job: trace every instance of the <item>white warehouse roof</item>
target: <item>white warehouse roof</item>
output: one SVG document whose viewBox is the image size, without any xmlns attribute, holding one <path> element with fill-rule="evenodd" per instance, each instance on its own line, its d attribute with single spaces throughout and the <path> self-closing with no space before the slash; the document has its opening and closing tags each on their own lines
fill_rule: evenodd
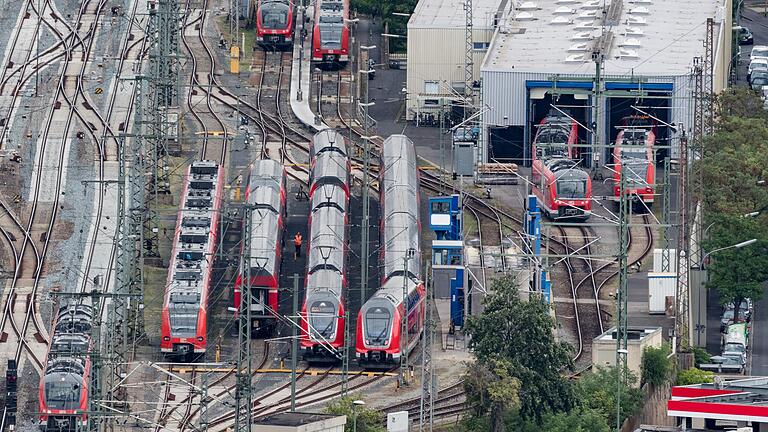
<svg viewBox="0 0 768 432">
<path fill-rule="evenodd" d="M 408 29 L 420 28 L 425 29 L 430 28 L 439 29 L 464 28 L 466 21 L 464 10 L 464 0 L 419 0 L 417 5 L 408 22 Z M 473 26 L 475 30 L 492 30 L 496 14 L 502 16 L 501 10 L 509 0 L 472 0 Z"/>
<path fill-rule="evenodd" d="M 591 57 L 592 47 L 601 35 L 601 21 L 604 2 L 608 18 L 613 13 L 613 26 L 604 28 L 613 35 L 609 50 L 605 53 L 603 73 L 608 75 L 680 76 L 690 74 L 693 57 L 702 56 L 707 18 L 715 18 L 714 39 L 717 45 L 725 0 L 623 0 L 621 7 L 610 7 L 611 0 L 541 0 L 529 1 L 513 0 L 514 7 L 507 12 L 499 24 L 499 28 L 482 66 L 482 71 L 541 72 L 556 74 L 593 75 L 596 67 Z"/>
</svg>

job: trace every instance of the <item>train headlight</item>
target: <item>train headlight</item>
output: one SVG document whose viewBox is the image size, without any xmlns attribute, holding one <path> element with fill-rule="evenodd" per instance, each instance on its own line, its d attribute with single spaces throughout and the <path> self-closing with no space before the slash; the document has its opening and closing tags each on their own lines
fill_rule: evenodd
<svg viewBox="0 0 768 432">
<path fill-rule="evenodd" d="M 654 190 L 650 187 L 647 187 L 646 190 L 647 193 L 652 193 L 653 191 Z"/>
<path fill-rule="evenodd" d="M 165 336 L 164 335 L 163 340 L 167 342 L 170 341 L 170 337 L 169 336 Z"/>
<path fill-rule="evenodd" d="M 388 345 L 389 341 L 388 340 L 384 340 L 383 345 Z"/>
<path fill-rule="evenodd" d="M 204 339 L 204 337 L 200 336 L 196 338 L 198 339 L 197 340 L 200 342 L 202 342 Z"/>
<path fill-rule="evenodd" d="M 365 344 L 368 345 L 372 344 L 371 343 L 370 340 L 365 340 Z"/>
</svg>

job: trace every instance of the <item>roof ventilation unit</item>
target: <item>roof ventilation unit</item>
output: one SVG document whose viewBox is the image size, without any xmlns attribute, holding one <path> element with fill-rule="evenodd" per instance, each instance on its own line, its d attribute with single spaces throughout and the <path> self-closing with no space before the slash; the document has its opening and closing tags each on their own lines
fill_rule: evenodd
<svg viewBox="0 0 768 432">
<path fill-rule="evenodd" d="M 620 46 L 623 47 L 640 47 L 641 45 L 639 39 L 635 38 L 626 38 Z"/>
<path fill-rule="evenodd" d="M 565 62 L 573 63 L 576 62 L 584 62 L 585 58 L 584 54 L 573 54 L 568 56 L 565 60 Z"/>
<path fill-rule="evenodd" d="M 601 0 L 589 0 L 585 2 L 581 5 L 582 10 L 583 9 L 601 9 L 602 5 Z"/>
<path fill-rule="evenodd" d="M 633 4 L 644 5 L 648 5 L 652 4 L 652 1 L 650 0 L 629 0 L 629 3 Z"/>
<path fill-rule="evenodd" d="M 586 52 L 589 47 L 590 46 L 586 43 L 578 43 L 570 46 L 568 50 L 570 52 Z"/>
<path fill-rule="evenodd" d="M 551 23 L 554 24 L 560 25 L 567 24 L 571 24 L 572 22 L 571 20 L 563 16 L 558 16 L 551 20 Z"/>
<path fill-rule="evenodd" d="M 527 11 L 538 10 L 540 9 L 538 5 L 535 2 L 531 1 L 523 1 L 517 8 L 517 10 L 523 11 Z"/>
<path fill-rule="evenodd" d="M 570 37 L 571 40 L 592 40 L 593 38 L 592 33 L 590 32 L 577 32 Z"/>
<path fill-rule="evenodd" d="M 594 11 L 585 11 L 579 14 L 577 18 L 580 19 L 588 19 L 593 20 L 597 18 L 597 11 L 593 10 Z"/>
<path fill-rule="evenodd" d="M 530 12 L 520 12 L 515 16 L 515 20 L 518 21 L 532 21 L 536 19 Z"/>
<path fill-rule="evenodd" d="M 624 48 L 621 48 L 619 54 L 619 58 L 624 59 L 635 59 L 639 58 L 638 52 L 636 50 Z"/>
<path fill-rule="evenodd" d="M 596 28 L 596 27 L 593 22 L 587 21 L 583 22 L 579 22 L 575 27 L 576 29 L 585 30 L 592 30 Z"/>
<path fill-rule="evenodd" d="M 625 22 L 629 25 L 646 25 L 647 21 L 644 17 L 638 16 L 629 15 L 628 17 L 627 15 L 627 22 Z"/>
<path fill-rule="evenodd" d="M 556 3 L 559 4 L 574 4 L 579 2 L 582 0 L 557 0 Z"/>
<path fill-rule="evenodd" d="M 626 36 L 633 36 L 637 37 L 640 36 L 644 36 L 644 30 L 637 28 L 628 27 L 622 34 Z"/>
<path fill-rule="evenodd" d="M 631 9 L 629 11 L 630 14 L 642 15 L 646 15 L 650 13 L 648 8 L 643 6 L 639 6 Z"/>
<path fill-rule="evenodd" d="M 573 14 L 574 12 L 574 10 L 566 6 L 559 6 L 554 12 L 554 14 L 560 14 L 558 15 L 567 14 Z"/>
</svg>

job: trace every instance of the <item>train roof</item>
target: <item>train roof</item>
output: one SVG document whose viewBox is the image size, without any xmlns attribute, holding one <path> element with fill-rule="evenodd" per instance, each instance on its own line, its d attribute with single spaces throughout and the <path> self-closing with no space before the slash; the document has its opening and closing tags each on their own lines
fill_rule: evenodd
<svg viewBox="0 0 768 432">
<path fill-rule="evenodd" d="M 325 206 L 332 206 L 343 212 L 346 212 L 348 208 L 348 200 L 345 191 L 337 185 L 325 184 L 320 186 L 314 191 L 312 195 L 310 208 L 314 209 Z"/>
<path fill-rule="evenodd" d="M 334 152 L 339 153 L 345 156 L 347 155 L 347 145 L 343 135 L 334 129 L 326 129 L 316 133 L 313 137 L 311 148 L 310 159 L 314 158 L 318 154 L 324 152 Z"/>
<path fill-rule="evenodd" d="M 334 207 L 320 207 L 313 212 L 311 222 L 307 266 L 309 272 L 313 272 L 319 267 L 329 267 L 337 270 L 341 272 L 345 271 L 344 262 L 346 233 L 345 218 L 344 214 Z"/>
<path fill-rule="evenodd" d="M 381 156 L 383 169 L 386 170 L 394 161 L 402 159 L 416 167 L 416 157 L 414 145 L 412 141 L 407 136 L 399 134 L 395 134 L 388 137 L 384 142 Z"/>
<path fill-rule="evenodd" d="M 251 272 L 252 276 L 265 272 L 270 275 L 277 276 L 278 268 L 276 257 L 279 246 L 280 234 L 278 227 L 280 218 L 279 214 L 265 209 L 257 209 L 251 212 L 251 235 L 250 242 Z M 267 262 L 262 262 L 265 257 Z"/>
<path fill-rule="evenodd" d="M 314 158 L 312 169 L 312 182 L 319 185 L 325 183 L 328 178 L 337 178 L 344 182 L 346 186 L 349 182 L 349 175 L 348 160 L 346 156 L 340 153 L 334 152 L 322 152 Z"/>
<path fill-rule="evenodd" d="M 271 159 L 261 159 L 253 162 L 250 171 L 250 181 L 249 179 L 251 190 L 255 186 L 271 183 L 278 187 L 281 185 L 284 171 L 283 165 L 278 161 Z"/>
<path fill-rule="evenodd" d="M 342 295 L 343 275 L 339 272 L 328 269 L 322 269 L 308 275 L 306 285 L 306 297 L 308 301 L 311 298 L 328 298 L 326 297 L 340 298 Z"/>
<path fill-rule="evenodd" d="M 386 281 L 379 290 L 376 291 L 370 300 L 379 299 L 383 299 L 389 301 L 395 306 L 402 302 L 403 298 L 403 288 L 405 283 L 409 295 L 413 293 L 418 288 L 421 283 L 419 280 L 411 278 L 404 278 L 400 275 L 391 278 Z"/>
</svg>

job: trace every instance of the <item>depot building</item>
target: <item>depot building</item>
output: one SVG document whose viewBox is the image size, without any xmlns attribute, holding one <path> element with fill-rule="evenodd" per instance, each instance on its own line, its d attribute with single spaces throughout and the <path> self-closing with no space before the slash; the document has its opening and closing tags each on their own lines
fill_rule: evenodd
<svg viewBox="0 0 768 432">
<path fill-rule="evenodd" d="M 474 100 L 475 109 L 482 111 L 481 159 L 529 164 L 531 144 L 538 124 L 548 114 L 566 114 L 579 123 L 579 142 L 586 145 L 579 154 L 585 165 L 608 160 L 610 156 L 608 145 L 614 141 L 623 119 L 629 116 L 653 116 L 656 120 L 658 145 L 676 146 L 683 133 L 690 135 L 693 130 L 694 99 L 697 92 L 718 92 L 726 87 L 732 63 L 731 0 L 531 0 L 481 1 L 483 8 L 474 20 L 482 24 L 473 34 L 480 38 L 475 45 L 475 79 L 479 81 Z M 408 65 L 409 112 L 412 116 L 435 105 L 460 99 L 456 93 L 451 100 L 450 87 L 461 90 L 456 84 L 464 70 L 459 63 L 467 45 L 460 43 L 446 49 L 453 63 L 441 66 L 430 60 L 429 46 L 409 40 Z M 456 0 L 421 0 L 410 20 L 409 39 L 420 37 L 416 24 L 424 25 L 425 14 L 439 15 L 447 2 L 452 4 L 455 16 L 464 16 L 463 2 Z M 454 19 L 451 25 L 457 39 L 460 24 Z M 705 40 L 709 37 L 709 51 L 705 52 Z M 428 97 L 430 92 L 439 93 L 439 97 Z M 447 20 L 432 19 L 433 24 Z M 443 6 L 429 8 L 430 3 Z M 431 63 L 429 70 L 422 62 Z"/>
</svg>

